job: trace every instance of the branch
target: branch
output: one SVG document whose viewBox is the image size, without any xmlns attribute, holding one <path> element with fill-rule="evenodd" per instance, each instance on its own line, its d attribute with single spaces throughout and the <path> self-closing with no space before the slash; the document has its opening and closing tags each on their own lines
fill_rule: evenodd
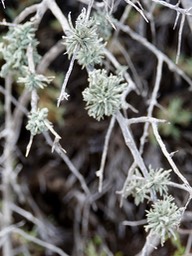
<svg viewBox="0 0 192 256">
<path fill-rule="evenodd" d="M 191 2 L 191 0 L 181 0 L 181 2 L 184 8 L 187 9 L 191 8 L 192 7 Z M 192 33 L 192 17 L 188 15 L 187 16 L 188 24 L 191 30 Z"/>
<path fill-rule="evenodd" d="M 140 123 L 154 123 L 152 122 L 157 123 L 166 123 L 167 121 L 168 120 L 159 119 L 152 117 L 146 116 L 142 117 L 142 116 L 140 117 L 127 119 L 127 125 L 130 125 Z"/>
<path fill-rule="evenodd" d="M 114 115 L 111 119 L 109 127 L 107 131 L 107 133 L 105 137 L 105 140 L 102 156 L 99 170 L 96 173 L 96 175 L 99 179 L 99 187 L 98 191 L 101 192 L 102 192 L 103 180 L 103 176 L 105 164 L 108 150 L 109 142 L 111 135 L 115 122 L 115 118 Z"/>
<path fill-rule="evenodd" d="M 125 2 L 129 4 L 137 10 L 142 16 L 147 23 L 148 23 L 148 21 L 144 14 L 143 10 L 138 8 L 137 5 L 135 5 L 132 1 L 128 0 L 125 0 Z"/>
<path fill-rule="evenodd" d="M 183 14 L 181 20 L 179 31 L 178 36 L 178 44 L 177 51 L 176 60 L 176 64 L 178 64 L 179 56 L 180 56 L 181 46 L 182 35 L 185 19 L 185 14 Z"/>
<path fill-rule="evenodd" d="M 142 250 L 139 254 L 135 255 L 138 256 L 147 256 L 151 255 L 151 254 L 154 250 L 155 249 L 156 249 L 160 241 L 160 240 L 159 236 L 150 232 L 147 237 L 146 241 Z"/>
<path fill-rule="evenodd" d="M 179 14 L 189 15 L 187 16 L 192 16 L 192 13 L 189 12 L 192 10 L 192 5 L 190 8 L 186 9 L 181 8 L 177 5 L 179 4 L 173 5 L 171 4 L 161 0 L 152 0 L 152 1 L 167 7 L 175 11 L 181 13 Z"/>
<path fill-rule="evenodd" d="M 130 226 L 133 227 L 141 225 L 147 224 L 147 222 L 145 218 L 144 220 L 132 221 L 123 221 L 122 224 L 126 226 Z"/>
<path fill-rule="evenodd" d="M 161 56 L 158 57 L 158 62 L 156 74 L 156 79 L 152 94 L 152 95 L 149 102 L 150 102 L 147 113 L 147 117 L 150 118 L 152 117 L 154 108 L 156 106 L 157 102 L 157 97 L 160 86 L 160 83 L 162 75 L 163 60 Z M 144 126 L 144 129 L 143 134 L 140 140 L 140 153 L 143 154 L 144 146 L 144 145 L 146 141 L 147 136 L 148 138 L 148 134 L 149 122 L 146 122 Z"/>
<path fill-rule="evenodd" d="M 126 120 L 119 111 L 118 111 L 116 115 L 116 118 L 118 122 L 120 127 L 126 144 L 130 150 L 134 160 L 137 164 L 141 170 L 145 178 L 146 177 L 147 179 L 148 175 L 148 171 L 140 154 L 138 150 L 133 137 L 132 136 L 131 132 L 126 123 Z"/>
<path fill-rule="evenodd" d="M 47 6 L 59 22 L 65 34 L 66 30 L 70 30 L 70 28 L 67 20 L 56 3 L 55 0 L 43 0 L 45 1 Z"/>
<path fill-rule="evenodd" d="M 191 194 L 192 189 L 189 184 L 187 180 L 181 173 L 178 169 L 176 165 L 172 159 L 170 154 L 168 152 L 165 145 L 162 140 L 160 136 L 158 131 L 157 126 L 155 123 L 152 123 L 153 132 L 158 143 L 164 155 L 167 159 L 176 175 L 180 178 L 189 190 L 187 191 Z"/>
<path fill-rule="evenodd" d="M 57 106 L 58 108 L 62 100 L 66 99 L 67 100 L 69 96 L 66 91 L 66 87 L 70 76 L 73 69 L 74 63 L 76 58 L 76 54 L 74 53 L 70 62 L 70 64 L 67 72 L 65 76 L 64 81 L 62 85 L 62 88 L 58 99 Z"/>
<path fill-rule="evenodd" d="M 14 129 L 12 121 L 11 104 L 12 79 L 11 75 L 9 73 L 8 75 L 5 79 L 5 88 L 6 92 L 5 103 L 5 128 L 6 134 L 5 138 L 4 153 L 3 151 L 4 157 L 2 177 L 2 206 L 3 228 L 6 228 L 5 229 L 11 225 L 12 219 L 12 211 L 10 207 L 10 203 L 11 203 L 13 199 L 11 190 L 10 181 L 13 170 L 14 156 L 13 151 L 14 153 L 14 144 L 12 139 L 14 133 Z M 13 254 L 10 234 L 6 234 L 5 239 L 5 241 L 3 245 L 3 255 L 6 256 L 12 256 Z"/>
<path fill-rule="evenodd" d="M 43 12 L 43 8 L 44 10 L 43 5 L 44 5 L 42 1 L 40 4 L 36 4 L 32 5 L 29 7 L 27 7 L 15 18 L 14 23 L 18 23 L 17 24 L 22 22 L 23 21 L 30 15 L 36 12 L 37 12 L 38 9 L 42 9 L 41 10 L 43 14 L 45 11 Z"/>
<path fill-rule="evenodd" d="M 190 85 L 190 89 L 192 89 L 192 80 L 172 61 L 162 52 L 158 49 L 152 44 L 143 37 L 135 32 L 129 27 L 121 24 L 120 22 L 116 21 L 115 20 L 115 25 L 120 28 L 123 32 L 127 33 L 130 37 L 136 41 L 141 44 L 154 54 L 158 59 L 161 58 L 162 58 L 163 62 L 165 62 L 168 66 L 170 70 L 175 72 L 180 76 Z"/>
</svg>

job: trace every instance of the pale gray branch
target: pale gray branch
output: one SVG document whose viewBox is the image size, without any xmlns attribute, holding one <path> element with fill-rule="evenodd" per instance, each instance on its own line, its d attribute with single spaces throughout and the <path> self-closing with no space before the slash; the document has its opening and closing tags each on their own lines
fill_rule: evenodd
<svg viewBox="0 0 192 256">
<path fill-rule="evenodd" d="M 105 140 L 102 156 L 99 170 L 96 172 L 96 176 L 99 178 L 99 186 L 98 191 L 100 192 L 102 191 L 103 179 L 104 169 L 107 155 L 109 143 L 112 131 L 115 124 L 115 117 L 114 115 L 111 119 L 110 124 L 105 137 Z"/>
<path fill-rule="evenodd" d="M 183 70 L 182 70 L 162 52 L 155 46 L 148 41 L 143 37 L 135 32 L 128 26 L 122 25 L 120 22 L 116 21 L 115 24 L 118 27 L 124 32 L 130 35 L 131 38 L 135 40 L 141 44 L 154 54 L 157 58 L 161 58 L 168 66 L 170 70 L 175 72 L 180 76 L 190 85 L 190 89 L 192 89 L 192 80 L 185 74 Z"/>
</svg>

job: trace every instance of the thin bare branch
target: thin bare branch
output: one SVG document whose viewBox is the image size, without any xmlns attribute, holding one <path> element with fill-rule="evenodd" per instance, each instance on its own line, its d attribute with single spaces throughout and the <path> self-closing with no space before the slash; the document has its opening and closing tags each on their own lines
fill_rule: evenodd
<svg viewBox="0 0 192 256">
<path fill-rule="evenodd" d="M 157 247 L 160 242 L 160 236 L 156 234 L 153 234 L 151 231 L 147 236 L 147 238 L 143 248 L 141 252 L 135 256 L 144 256 L 151 255 L 152 252 L 156 249 L 157 249 Z"/>
<path fill-rule="evenodd" d="M 126 0 L 124 1 L 133 7 L 139 12 L 146 22 L 148 22 L 148 20 L 144 13 L 142 9 L 138 8 L 137 5 L 135 5 L 132 1 L 128 0 Z"/>
<path fill-rule="evenodd" d="M 66 91 L 66 87 L 70 76 L 73 69 L 74 63 L 76 58 L 76 54 L 74 53 L 70 62 L 70 64 L 67 72 L 65 76 L 61 91 L 58 99 L 57 106 L 58 108 L 62 100 L 66 99 L 67 100 L 69 96 Z"/>
<path fill-rule="evenodd" d="M 51 11 L 56 18 L 59 22 L 64 32 L 67 30 L 70 30 L 70 28 L 67 20 L 64 15 L 61 11 L 57 4 L 56 4 L 55 0 L 43 0 L 45 1 L 47 6 Z"/>
<path fill-rule="evenodd" d="M 159 56 L 158 59 L 158 63 L 157 67 L 156 76 L 155 84 L 153 90 L 152 95 L 149 101 L 150 102 L 149 105 L 147 112 L 147 117 L 151 118 L 153 114 L 154 107 L 156 106 L 157 102 L 158 91 L 159 91 L 162 74 L 163 60 L 161 56 Z M 143 154 L 144 147 L 146 140 L 146 139 L 148 136 L 149 122 L 146 122 L 144 126 L 144 129 L 143 134 L 140 140 L 140 153 Z"/>
<path fill-rule="evenodd" d="M 182 35 L 185 19 L 185 14 L 183 14 L 181 20 L 179 31 L 178 36 L 178 44 L 177 51 L 176 60 L 176 64 L 178 64 L 179 56 L 180 56 L 181 46 Z"/>
<path fill-rule="evenodd" d="M 192 16 L 191 9 L 192 11 L 192 7 L 188 8 L 189 9 L 184 9 L 179 7 L 178 4 L 174 5 L 169 3 L 165 1 L 159 0 L 152 0 L 152 1 L 167 7 L 175 11 L 185 15 Z"/>
<path fill-rule="evenodd" d="M 107 155 L 109 143 L 111 135 L 115 122 L 115 118 L 114 115 L 111 119 L 110 124 L 107 131 L 105 138 L 105 140 L 102 156 L 99 170 L 96 173 L 96 175 L 99 179 L 99 186 L 98 191 L 101 192 L 102 192 L 103 180 L 104 169 Z"/>
<path fill-rule="evenodd" d="M 14 133 L 12 119 L 11 104 L 12 82 L 12 78 L 10 74 L 5 78 L 5 88 L 6 92 L 5 103 L 5 128 L 6 132 L 4 150 L 4 160 L 2 178 L 2 198 L 3 198 L 2 202 L 2 206 L 3 228 L 5 229 L 9 227 L 12 223 L 12 211 L 10 207 L 10 203 L 11 203 L 13 199 L 11 189 L 10 182 L 10 178 L 12 174 L 13 170 L 13 163 L 14 159 L 13 154 L 14 150 L 14 146 L 12 138 Z M 6 256 L 12 256 L 12 246 L 10 234 L 6 234 L 5 237 L 6 237 L 5 241 L 3 245 L 3 255 Z"/>
<path fill-rule="evenodd" d="M 141 171 L 146 179 L 148 176 L 148 171 L 140 154 L 138 150 L 134 140 L 132 136 L 131 132 L 126 123 L 126 119 L 124 118 L 120 112 L 117 112 L 116 117 L 117 120 L 121 129 L 122 133 L 124 137 L 125 143 L 127 145 L 131 152 L 134 160 L 137 164 L 141 170 Z"/>
<path fill-rule="evenodd" d="M 35 4 L 33 5 L 29 6 L 31 7 L 27 7 L 15 18 L 14 23 L 18 24 L 19 23 L 20 23 L 24 20 L 30 15 L 36 12 L 40 5 L 41 4 Z"/>
<path fill-rule="evenodd" d="M 170 165 L 175 173 L 183 182 L 187 187 L 190 190 L 188 190 L 190 193 L 191 195 L 192 188 L 190 186 L 188 181 L 187 180 L 181 173 L 178 169 L 176 165 L 172 159 L 170 154 L 168 152 L 165 145 L 162 140 L 160 136 L 158 131 L 157 124 L 153 123 L 152 124 L 153 132 L 158 143 L 164 155 L 167 159 Z"/>
<path fill-rule="evenodd" d="M 166 123 L 167 121 L 168 120 L 158 119 L 153 117 L 145 116 L 144 117 L 140 117 L 127 119 L 127 123 L 128 125 L 140 123 L 154 123 L 152 122 L 157 123 Z"/>
<path fill-rule="evenodd" d="M 157 58 L 162 58 L 163 62 L 165 62 L 168 66 L 170 70 L 175 72 L 180 76 L 190 85 L 190 89 L 192 89 L 192 80 L 185 74 L 183 70 L 182 70 L 162 52 L 159 49 L 149 42 L 145 38 L 133 31 L 130 27 L 123 25 L 117 21 L 115 23 L 117 27 L 118 27 L 124 32 L 130 35 L 131 38 L 135 40 L 141 44 L 154 54 Z"/>
<path fill-rule="evenodd" d="M 136 221 L 127 221 L 127 220 L 122 222 L 123 225 L 128 226 L 134 227 L 135 226 L 143 225 L 147 223 L 146 219 L 142 220 Z"/>
</svg>

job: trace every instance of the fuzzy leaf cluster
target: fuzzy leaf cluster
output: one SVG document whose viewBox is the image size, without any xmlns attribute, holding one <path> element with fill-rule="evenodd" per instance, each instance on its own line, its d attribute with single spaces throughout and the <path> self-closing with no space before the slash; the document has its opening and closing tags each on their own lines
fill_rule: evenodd
<svg viewBox="0 0 192 256">
<path fill-rule="evenodd" d="M 95 70 L 89 73 L 89 77 L 88 79 L 89 83 L 89 87 L 88 87 L 82 92 L 84 101 L 86 101 L 86 108 L 88 111 L 88 115 L 91 116 L 99 121 L 105 117 L 103 116 L 110 116 L 114 114 L 115 114 L 115 112 L 121 108 L 121 100 L 122 94 L 127 85 L 127 83 L 123 83 L 123 78 L 118 76 L 110 74 L 108 77 L 106 70 L 102 69 L 103 70 Z"/>
<path fill-rule="evenodd" d="M 168 193 L 168 189 L 167 185 L 170 179 L 170 174 L 171 170 L 165 170 L 161 168 L 156 170 L 154 170 L 150 165 L 149 168 L 148 178 L 144 178 L 141 173 L 138 169 L 135 169 L 135 170 L 131 178 L 126 187 L 126 189 L 124 195 L 126 198 L 130 195 L 134 197 L 135 204 L 138 205 L 144 201 L 145 199 L 150 200 L 150 197 L 151 189 L 156 192 L 161 196 L 165 195 Z"/>
<path fill-rule="evenodd" d="M 33 110 L 29 113 L 28 118 L 28 123 L 26 127 L 26 129 L 30 131 L 32 136 L 34 136 L 43 132 L 47 131 L 48 129 L 46 125 L 46 123 L 49 123 L 49 125 L 53 125 L 47 120 L 48 110 L 47 108 L 43 108 L 41 109 L 36 110 L 38 111 L 33 111 Z"/>
<path fill-rule="evenodd" d="M 26 22 L 26 23 L 19 25 L 9 27 L 9 31 L 6 36 L 3 37 L 3 41 L 0 45 L 0 51 L 2 54 L 5 61 L 5 63 L 2 67 L 1 69 L 0 76 L 5 77 L 8 73 L 9 71 L 13 71 L 18 74 L 21 75 L 23 74 L 23 68 L 24 66 L 28 66 L 28 62 L 26 53 L 28 45 L 31 45 L 33 48 L 33 58 L 35 63 L 38 63 L 40 57 L 37 52 L 36 47 L 38 44 L 38 42 L 35 37 L 35 33 L 36 29 L 33 27 L 33 23 L 31 22 Z"/>
<path fill-rule="evenodd" d="M 78 61 L 78 63 L 84 67 L 88 65 L 92 65 L 101 63 L 103 56 L 103 50 L 104 48 L 103 39 L 98 37 L 97 30 L 97 26 L 95 20 L 92 18 L 87 19 L 86 14 L 86 10 L 87 9 L 83 8 L 81 13 L 78 17 L 75 23 L 75 28 L 72 23 L 70 13 L 68 17 L 70 28 L 71 29 L 66 32 L 66 36 L 63 36 L 69 57 L 70 57 L 74 54 L 76 55 L 75 56 Z"/>
<path fill-rule="evenodd" d="M 39 89 L 39 88 L 43 89 L 45 87 L 52 81 L 53 77 L 45 77 L 44 75 L 30 72 L 30 71 L 26 66 L 25 69 L 25 76 L 23 77 L 19 77 L 17 81 L 19 83 L 21 83 L 25 85 L 25 87 L 31 91 L 34 89 Z"/>
<path fill-rule="evenodd" d="M 106 18 L 106 13 L 99 11 L 93 13 L 93 18 L 95 21 L 96 26 L 97 24 L 97 32 L 100 38 L 103 38 L 106 42 L 109 39 L 112 33 L 112 27 L 109 21 L 110 17 Z"/>
<path fill-rule="evenodd" d="M 175 204 L 174 199 L 172 196 L 166 196 L 161 200 L 159 200 L 154 203 L 149 211 L 145 211 L 147 212 L 147 220 L 148 224 L 145 226 L 145 230 L 148 232 L 149 230 L 156 234 L 160 236 L 161 240 L 161 245 L 163 245 L 167 236 L 172 236 L 176 238 L 175 229 L 179 226 L 181 219 L 183 211 L 183 208 L 177 208 L 179 207 Z"/>
</svg>

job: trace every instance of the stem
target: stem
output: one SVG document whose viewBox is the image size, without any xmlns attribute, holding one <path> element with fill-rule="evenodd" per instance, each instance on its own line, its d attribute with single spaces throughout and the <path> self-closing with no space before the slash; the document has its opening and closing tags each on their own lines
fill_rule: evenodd
<svg viewBox="0 0 192 256">
<path fill-rule="evenodd" d="M 120 127 L 126 144 L 130 150 L 135 162 L 136 162 L 139 167 L 140 168 L 142 172 L 144 177 L 147 178 L 148 176 L 148 171 L 144 163 L 143 159 L 140 154 L 139 150 L 138 150 L 133 138 L 130 130 L 128 126 L 127 125 L 126 120 L 119 111 L 118 111 L 116 115 L 116 118 L 118 122 Z"/>
<path fill-rule="evenodd" d="M 160 55 L 158 58 L 158 62 L 156 75 L 156 79 L 152 94 L 150 101 L 150 104 L 148 110 L 147 116 L 148 118 L 152 118 L 153 113 L 154 109 L 155 105 L 156 107 L 157 101 L 158 91 L 159 91 L 161 79 L 162 77 L 163 59 Z M 144 129 L 143 134 L 140 140 L 140 148 L 139 150 L 141 155 L 143 154 L 144 148 L 145 143 L 148 136 L 149 122 L 146 122 L 144 126 Z"/>
<path fill-rule="evenodd" d="M 56 0 L 45 0 L 45 2 L 47 6 L 59 22 L 62 27 L 63 31 L 65 32 L 66 30 L 70 30 L 69 25 L 67 20 L 60 9 L 55 1 Z"/>
<path fill-rule="evenodd" d="M 164 155 L 167 159 L 170 165 L 175 173 L 183 182 L 187 187 L 190 194 L 190 195 L 192 194 L 192 190 L 190 186 L 188 181 L 187 180 L 178 169 L 176 165 L 172 159 L 170 154 L 168 152 L 165 145 L 162 140 L 159 134 L 157 126 L 155 123 L 152 123 L 153 132 L 158 143 Z"/>
<path fill-rule="evenodd" d="M 99 186 L 98 191 L 101 192 L 102 192 L 103 182 L 103 177 L 104 171 L 107 155 L 109 143 L 111 135 L 115 122 L 115 116 L 113 116 L 110 122 L 110 123 L 107 133 L 105 137 L 105 141 L 103 151 L 100 165 L 100 169 L 96 172 L 96 175 L 99 179 Z"/>
<path fill-rule="evenodd" d="M 73 69 L 74 63 L 76 58 L 76 54 L 74 53 L 70 62 L 70 63 L 67 73 L 66 73 L 64 81 L 62 87 L 60 95 L 58 99 L 57 106 L 58 108 L 60 104 L 63 99 L 68 99 L 68 95 L 69 96 L 66 92 L 66 87 L 70 76 Z"/>
<path fill-rule="evenodd" d="M 157 247 L 160 241 L 159 235 L 155 234 L 151 232 L 150 232 L 147 237 L 145 244 L 142 250 L 138 255 L 141 256 L 146 256 L 151 255 L 151 254 Z"/>
<path fill-rule="evenodd" d="M 11 99 L 12 79 L 10 75 L 8 75 L 5 80 L 6 95 L 5 96 L 5 129 L 6 131 L 4 153 L 4 165 L 2 177 L 2 188 L 3 186 L 2 195 L 3 200 L 2 203 L 3 227 L 3 230 L 11 225 L 12 217 L 12 211 L 10 207 L 10 203 L 12 202 L 11 187 L 10 182 L 13 169 L 12 162 L 13 164 L 13 143 L 12 139 L 13 129 L 12 123 L 11 104 Z M 3 255 L 6 256 L 11 256 L 13 255 L 12 251 L 12 247 L 10 234 L 6 234 L 3 246 Z"/>
</svg>

